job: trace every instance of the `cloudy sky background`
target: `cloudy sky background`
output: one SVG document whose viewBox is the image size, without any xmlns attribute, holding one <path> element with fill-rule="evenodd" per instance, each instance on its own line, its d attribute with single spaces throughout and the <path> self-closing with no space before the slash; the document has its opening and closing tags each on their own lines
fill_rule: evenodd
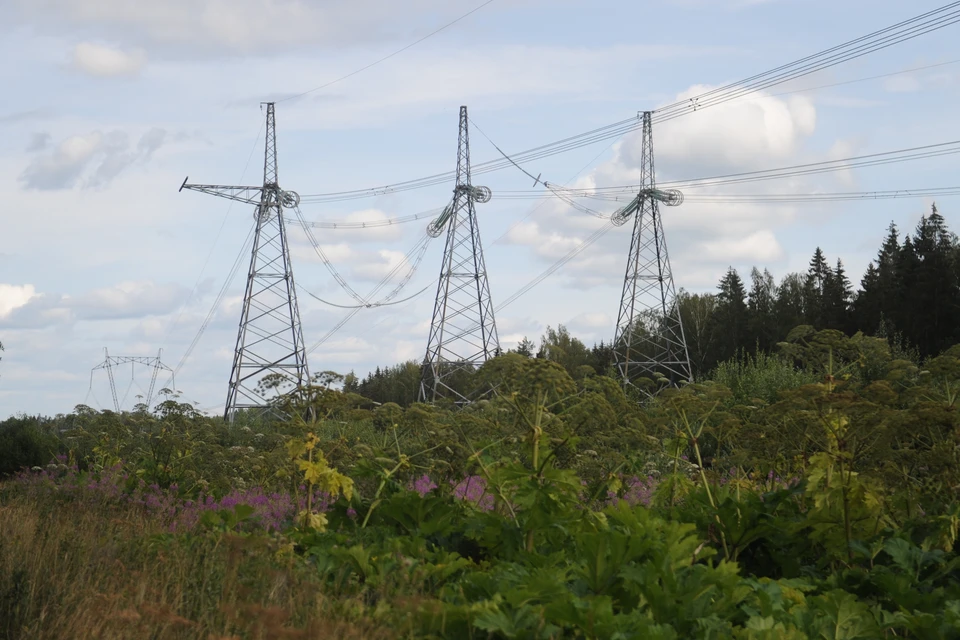
<svg viewBox="0 0 960 640">
<path fill-rule="evenodd" d="M 109 388 L 102 370 L 89 381 L 107 346 L 112 355 L 154 355 L 161 347 L 184 399 L 217 413 L 225 397 L 247 259 L 189 359 L 181 362 L 220 290 L 254 221 L 249 207 L 178 189 L 182 181 L 257 185 L 262 179 L 261 99 L 281 100 L 329 82 L 403 47 L 480 4 L 479 0 L 165 0 L 7 0 L 0 38 L 0 81 L 6 89 L 0 107 L 0 187 L 6 195 L 0 251 L 0 415 L 67 412 L 80 402 L 109 408 Z M 523 150 L 610 123 L 802 57 L 939 6 L 874 0 L 659 0 L 655 2 L 496 0 L 464 21 L 377 66 L 324 89 L 277 104 L 280 185 L 304 194 L 360 189 L 448 171 L 455 167 L 458 107 L 466 103 L 476 124 L 507 152 Z M 957 25 L 771 90 L 665 123 L 654 131 L 659 180 L 676 180 L 844 157 L 959 139 L 954 113 L 958 90 Z M 922 200 L 778 205 L 689 204 L 663 210 L 676 284 L 690 291 L 711 291 L 727 267 L 768 267 L 776 277 L 804 268 L 816 246 L 842 260 L 856 283 L 892 221 L 909 230 L 932 203 Z M 497 190 L 530 189 L 530 179 L 513 169 L 476 177 L 495 192 L 492 202 L 477 206 L 494 302 L 502 301 L 605 223 L 555 201 L 496 199 Z M 614 231 L 496 317 L 503 347 L 541 335 L 547 325 L 563 324 L 588 343 L 612 338 L 632 224 Z M 433 288 L 407 304 L 362 312 L 310 356 L 311 369 L 359 373 L 423 355 L 433 302 Z M 954 186 L 958 160 L 952 157 L 715 189 L 716 193 L 795 193 Z M 419 240 L 424 223 L 386 229 L 315 232 L 348 282 L 363 294 Z M 530 163 L 526 168 L 550 181 L 581 186 L 629 184 L 638 180 L 640 140 L 636 134 Z M 444 206 L 452 184 L 361 200 L 302 207 L 308 220 L 369 219 L 407 215 Z M 296 278 L 307 289 L 336 303 L 350 304 L 301 235 L 291 230 Z M 305 338 L 310 347 L 347 313 L 300 296 Z M 435 282 L 443 247 L 436 239 L 401 299 Z M 149 382 L 149 371 L 117 371 L 117 387 L 128 408 Z M 474 162 L 497 159 L 496 150 L 475 130 L 470 138 Z M 936 68 L 825 88 L 818 87 L 940 63 Z M 937 203 L 949 223 L 960 228 L 954 200 Z"/>
</svg>

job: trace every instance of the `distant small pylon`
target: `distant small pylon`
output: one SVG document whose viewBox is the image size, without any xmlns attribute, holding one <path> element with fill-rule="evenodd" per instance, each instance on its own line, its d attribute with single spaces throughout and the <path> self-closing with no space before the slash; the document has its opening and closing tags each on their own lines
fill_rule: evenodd
<svg viewBox="0 0 960 640">
<path fill-rule="evenodd" d="M 131 385 L 134 380 L 133 366 L 139 365 L 153 368 L 149 387 L 144 398 L 143 404 L 149 409 L 152 404 L 157 378 L 160 370 L 170 372 L 172 383 L 175 387 L 174 371 L 161 362 L 162 348 L 156 357 L 126 356 L 109 356 L 108 349 L 104 348 L 105 361 L 91 369 L 90 387 L 88 394 L 92 393 L 94 372 L 103 369 L 107 371 L 114 407 L 117 413 L 121 413 L 121 403 L 118 397 L 113 368 L 125 364 L 131 364 Z"/>
</svg>

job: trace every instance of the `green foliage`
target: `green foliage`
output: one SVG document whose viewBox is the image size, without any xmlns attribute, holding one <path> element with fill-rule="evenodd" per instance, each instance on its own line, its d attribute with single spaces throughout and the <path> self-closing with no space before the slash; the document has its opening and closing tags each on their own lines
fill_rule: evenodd
<svg viewBox="0 0 960 640">
<path fill-rule="evenodd" d="M 39 418 L 24 417 L 11 418 L 0 424 L 0 477 L 8 476 L 27 468 L 46 465 L 60 451 L 61 443 L 54 430 L 55 424 L 50 421 Z"/>
<path fill-rule="evenodd" d="M 734 403 L 743 405 L 762 404 L 772 404 L 778 400 L 780 392 L 815 382 L 817 379 L 813 373 L 797 368 L 784 357 L 759 351 L 752 355 L 744 353 L 732 359 L 719 364 L 709 378 L 731 390 L 731 399 Z"/>
<path fill-rule="evenodd" d="M 960 437 L 960 345 L 928 360 L 923 367 L 894 355 L 886 341 L 803 325 L 790 332 L 776 356 L 759 354 L 720 365 L 713 380 L 665 390 L 643 404 L 633 403 L 613 378 L 565 365 L 557 355 L 539 358 L 511 352 L 489 360 L 470 382 L 495 391 L 462 410 L 419 404 L 384 403 L 371 411 L 330 372 L 301 389 L 272 385 L 283 420 L 246 416 L 234 427 L 200 415 L 169 393 L 155 414 L 96 412 L 84 407 L 45 423 L 44 430 L 93 479 L 118 465 L 134 479 L 178 488 L 185 496 L 255 485 L 301 497 L 298 517 L 282 532 L 257 533 L 246 507 L 209 512 L 193 533 L 152 540 L 153 549 L 242 539 L 261 549 L 263 563 L 307 572 L 321 596 L 356 618 L 383 623 L 402 637 L 459 638 L 799 638 L 960 638 Z M 183 577 L 208 607 L 218 607 L 202 576 Z M 312 501 L 323 490 L 323 505 Z"/>
</svg>

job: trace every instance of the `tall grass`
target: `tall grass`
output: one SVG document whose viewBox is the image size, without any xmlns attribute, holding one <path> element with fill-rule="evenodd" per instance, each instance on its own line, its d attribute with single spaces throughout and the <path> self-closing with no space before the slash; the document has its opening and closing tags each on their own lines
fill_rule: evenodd
<svg viewBox="0 0 960 640">
<path fill-rule="evenodd" d="M 358 604 L 325 598 L 317 571 L 291 556 L 282 554 L 278 543 L 267 537 L 209 533 L 172 536 L 163 532 L 162 523 L 136 509 L 97 509 L 81 503 L 62 501 L 37 502 L 0 486 L 0 639 L 99 639 L 142 638 L 200 640 L 307 638 L 396 638 L 395 631 L 352 613 L 364 610 Z"/>
</svg>

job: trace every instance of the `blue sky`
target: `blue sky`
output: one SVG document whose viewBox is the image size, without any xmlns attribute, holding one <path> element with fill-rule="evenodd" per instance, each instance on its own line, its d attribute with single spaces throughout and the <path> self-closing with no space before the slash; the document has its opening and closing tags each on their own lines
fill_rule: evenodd
<svg viewBox="0 0 960 640">
<path fill-rule="evenodd" d="M 0 414 L 66 412 L 79 403 L 110 406 L 106 377 L 99 371 L 89 395 L 90 371 L 104 355 L 154 355 L 162 347 L 166 364 L 177 366 L 210 309 L 254 221 L 247 207 L 178 189 L 182 181 L 258 184 L 262 178 L 261 101 L 305 92 L 391 53 L 477 6 L 478 1 L 290 0 L 83 0 L 8 0 L 0 37 L 0 82 L 8 88 L 0 105 L 0 185 L 7 197 L 0 246 Z M 281 185 L 305 195 L 375 186 L 453 170 L 456 157 L 458 107 L 467 104 L 472 118 L 506 152 L 522 150 L 601 126 L 796 59 L 937 7 L 939 3 L 789 1 L 666 0 L 653 2 L 496 0 L 465 20 L 366 72 L 277 107 Z M 747 98 L 685 116 L 654 129 L 659 180 L 674 180 L 837 158 L 960 139 L 950 105 L 956 104 L 960 64 L 815 90 L 808 89 L 955 60 L 957 25 Z M 855 282 L 875 253 L 890 221 L 910 230 L 931 203 L 921 200 L 750 206 L 688 203 L 662 211 L 677 285 L 691 291 L 711 291 L 726 268 L 768 267 L 776 277 L 804 268 L 816 245 L 843 261 Z M 559 203 L 496 198 L 498 190 L 530 189 L 530 179 L 513 169 L 476 177 L 495 192 L 493 202 L 477 205 L 494 303 L 505 299 L 604 223 Z M 612 338 L 631 226 L 618 228 L 496 317 L 503 347 L 562 323 L 587 342 Z M 376 366 L 424 357 L 433 289 L 406 304 L 362 313 L 310 356 L 311 369 L 364 373 Z M 716 193 L 794 193 L 953 186 L 958 160 L 949 157 L 720 189 Z M 225 395 L 243 284 L 241 272 L 176 379 L 184 398 L 216 413 Z M 320 241 L 352 287 L 368 291 L 418 241 L 422 223 L 386 229 L 317 232 Z M 553 182 L 586 186 L 636 183 L 639 138 L 632 134 L 608 147 L 610 141 L 530 163 L 526 168 Z M 310 220 L 401 216 L 444 206 L 452 184 L 385 196 L 302 208 Z M 303 238 L 292 231 L 296 277 L 302 286 L 334 302 L 349 303 Z M 305 338 L 311 346 L 346 313 L 300 296 Z M 436 239 L 406 291 L 414 293 L 436 280 L 443 244 Z M 150 374 L 126 369 L 116 380 L 128 407 Z M 497 158 L 496 152 L 476 130 L 470 140 L 474 162 Z M 949 223 L 959 227 L 949 198 L 938 204 Z"/>
</svg>

